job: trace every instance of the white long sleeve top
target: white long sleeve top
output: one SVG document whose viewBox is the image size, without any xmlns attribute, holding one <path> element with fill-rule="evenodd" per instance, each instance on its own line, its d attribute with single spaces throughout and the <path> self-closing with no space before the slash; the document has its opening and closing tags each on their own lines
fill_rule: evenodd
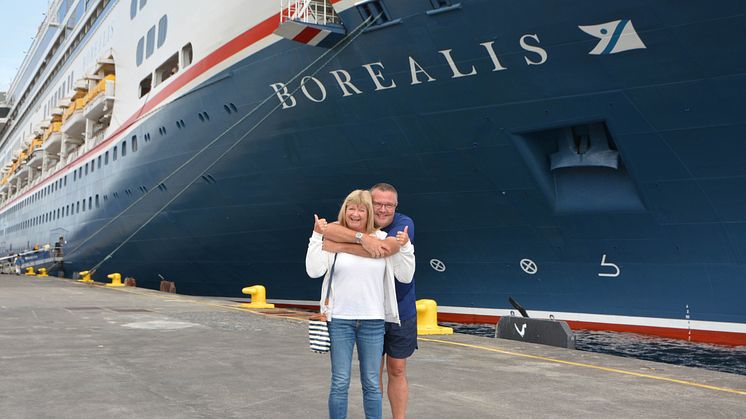
<svg viewBox="0 0 746 419">
<path fill-rule="evenodd" d="M 410 283 L 414 275 L 415 265 L 414 246 L 409 242 L 401 247 L 399 252 L 391 256 L 385 258 L 384 285 L 384 299 L 385 321 L 400 324 L 394 281 L 398 280 L 403 283 Z M 332 321 L 332 313 L 334 297 L 334 283 L 331 287 L 329 303 L 325 301 L 329 284 L 329 278 L 335 254 L 322 250 L 323 236 L 314 231 L 310 238 L 306 258 L 306 268 L 308 275 L 312 278 L 324 277 L 322 285 L 320 303 L 321 313 L 325 314 L 328 321 Z M 377 230 L 376 235 L 381 239 L 386 239 L 386 233 Z"/>
</svg>

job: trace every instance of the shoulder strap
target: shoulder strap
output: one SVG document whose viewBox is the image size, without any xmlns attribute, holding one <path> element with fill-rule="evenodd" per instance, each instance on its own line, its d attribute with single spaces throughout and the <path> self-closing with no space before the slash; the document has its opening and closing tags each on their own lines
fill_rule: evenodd
<svg viewBox="0 0 746 419">
<path fill-rule="evenodd" d="M 330 275 L 328 283 L 327 292 L 325 297 L 325 301 L 328 303 L 329 296 L 331 291 L 331 286 L 334 273 L 334 271 L 336 263 L 337 253 L 335 253 L 334 256 L 334 260 L 331 268 Z"/>
</svg>

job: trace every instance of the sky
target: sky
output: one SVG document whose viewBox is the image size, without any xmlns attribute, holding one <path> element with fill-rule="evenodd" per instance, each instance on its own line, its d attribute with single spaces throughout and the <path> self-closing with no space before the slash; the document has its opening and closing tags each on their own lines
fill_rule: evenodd
<svg viewBox="0 0 746 419">
<path fill-rule="evenodd" d="M 29 49 L 47 10 L 49 0 L 0 0 L 0 40 L 0 92 L 6 92 L 25 56 L 25 52 Z"/>
</svg>

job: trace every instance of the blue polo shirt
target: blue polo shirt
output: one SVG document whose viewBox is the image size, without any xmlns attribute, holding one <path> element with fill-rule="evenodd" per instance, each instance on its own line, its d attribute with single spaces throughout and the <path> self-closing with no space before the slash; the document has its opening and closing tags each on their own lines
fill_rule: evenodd
<svg viewBox="0 0 746 419">
<path fill-rule="evenodd" d="M 395 286 L 400 320 L 406 320 L 416 316 L 415 278 L 408 285 L 395 280 Z M 389 237 L 395 237 L 399 231 L 403 231 L 405 226 L 408 226 L 408 234 L 411 242 L 414 244 L 414 224 L 411 218 L 397 212 L 391 224 L 381 230 L 387 233 Z"/>
</svg>

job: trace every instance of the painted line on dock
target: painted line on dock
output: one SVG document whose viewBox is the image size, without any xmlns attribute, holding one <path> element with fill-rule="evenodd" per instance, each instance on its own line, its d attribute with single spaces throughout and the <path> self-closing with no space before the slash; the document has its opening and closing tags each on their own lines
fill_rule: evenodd
<svg viewBox="0 0 746 419">
<path fill-rule="evenodd" d="M 717 391 L 746 396 L 746 391 L 722 387 L 713 386 L 694 382 L 653 375 L 594 365 L 540 356 L 508 351 L 500 349 L 476 345 L 430 338 L 424 338 L 418 337 L 418 341 L 423 341 L 464 347 L 531 359 L 540 360 L 550 362 L 604 371 L 661 381 Z"/>
</svg>

